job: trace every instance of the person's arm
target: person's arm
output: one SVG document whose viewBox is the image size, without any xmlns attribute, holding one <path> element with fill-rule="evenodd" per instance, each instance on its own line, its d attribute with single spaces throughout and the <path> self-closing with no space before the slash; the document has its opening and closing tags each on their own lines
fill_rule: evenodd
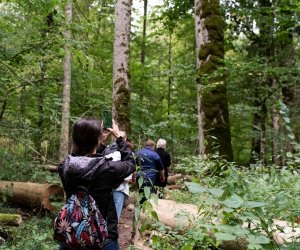
<svg viewBox="0 0 300 250">
<path fill-rule="evenodd" d="M 114 128 L 110 128 L 106 129 L 116 138 L 116 143 L 118 147 L 121 154 L 121 161 L 108 161 L 108 162 L 112 176 L 111 182 L 116 185 L 116 184 L 120 184 L 123 180 L 135 171 L 135 162 L 133 154 L 129 147 L 124 138 L 120 136 L 120 131 L 117 125 L 113 119 L 112 123 L 113 125 L 112 127 Z"/>
<path fill-rule="evenodd" d="M 109 181 L 111 182 L 113 186 L 116 185 L 118 185 L 123 182 L 125 178 L 129 176 L 134 172 L 135 172 L 135 163 L 133 157 L 129 157 L 129 155 L 125 161 L 108 161 L 107 164 L 109 165 L 110 173 L 111 176 Z"/>
</svg>

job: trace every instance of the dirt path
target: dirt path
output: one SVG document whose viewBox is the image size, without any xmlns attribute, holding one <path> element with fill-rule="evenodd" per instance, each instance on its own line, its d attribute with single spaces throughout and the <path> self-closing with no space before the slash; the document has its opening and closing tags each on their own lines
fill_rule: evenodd
<svg viewBox="0 0 300 250">
<path fill-rule="evenodd" d="M 131 245 L 132 241 L 133 230 L 133 226 L 134 210 L 130 210 L 126 208 L 128 207 L 124 207 L 122 211 L 120 222 L 118 226 L 119 238 L 119 246 L 120 250 L 127 250 L 130 245 Z"/>
</svg>

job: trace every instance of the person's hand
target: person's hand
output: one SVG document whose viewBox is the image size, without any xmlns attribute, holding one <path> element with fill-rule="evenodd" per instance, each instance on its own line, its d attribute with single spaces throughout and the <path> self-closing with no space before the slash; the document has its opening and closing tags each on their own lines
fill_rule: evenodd
<svg viewBox="0 0 300 250">
<path fill-rule="evenodd" d="M 107 129 L 113 136 L 117 138 L 120 137 L 120 131 L 118 125 L 116 124 L 114 118 L 112 121 L 112 128 L 107 128 Z"/>
<path fill-rule="evenodd" d="M 160 182 L 164 182 L 165 180 L 164 171 L 161 171 L 160 174 Z"/>
<path fill-rule="evenodd" d="M 108 140 L 108 136 L 109 137 L 111 133 L 107 130 L 103 130 L 102 135 L 101 133 L 100 143 L 106 145 Z"/>
</svg>

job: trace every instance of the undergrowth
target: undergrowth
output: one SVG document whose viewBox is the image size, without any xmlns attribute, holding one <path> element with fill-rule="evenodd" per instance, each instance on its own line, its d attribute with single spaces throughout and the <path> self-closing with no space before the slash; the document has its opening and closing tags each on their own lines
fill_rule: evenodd
<svg viewBox="0 0 300 250">
<path fill-rule="evenodd" d="M 11 181 L 28 182 L 26 181 L 41 183 L 52 183 L 59 184 L 60 182 L 59 178 L 57 173 L 52 173 L 48 171 L 43 169 L 43 164 L 39 161 L 34 161 L 30 158 L 19 155 L 9 150 L 0 149 L 0 180 Z"/>
<path fill-rule="evenodd" d="M 197 157 L 182 158 L 177 165 L 176 171 L 192 175 L 192 181 L 183 183 L 189 191 L 183 189 L 169 192 L 170 197 L 180 202 L 191 203 L 198 205 L 198 216 L 192 223 L 191 229 L 182 229 L 176 230 L 163 226 L 154 226 L 156 233 L 152 240 L 151 246 L 155 249 L 179 249 L 184 250 L 207 249 L 226 249 L 224 245 L 234 242 L 235 246 L 239 241 L 243 245 L 240 249 L 260 249 L 300 249 L 298 236 L 290 238 L 288 242 L 278 244 L 273 238 L 274 232 L 283 232 L 286 226 L 274 226 L 274 222 L 280 220 L 289 225 L 293 230 L 299 228 L 300 208 L 300 180 L 298 172 L 288 167 L 280 167 L 272 166 L 264 167 L 259 164 L 253 165 L 248 168 L 237 167 L 233 163 L 229 163 L 217 156 L 205 158 Z"/>
<path fill-rule="evenodd" d="M 52 227 L 53 223 L 53 218 L 47 217 L 33 217 L 27 221 L 19 227 L 6 227 L 5 230 L 8 235 L 8 238 L 4 244 L 0 245 L 0 250 L 17 250 L 21 249 L 26 250 L 58 250 L 58 245 L 53 239 L 53 231 Z"/>
</svg>

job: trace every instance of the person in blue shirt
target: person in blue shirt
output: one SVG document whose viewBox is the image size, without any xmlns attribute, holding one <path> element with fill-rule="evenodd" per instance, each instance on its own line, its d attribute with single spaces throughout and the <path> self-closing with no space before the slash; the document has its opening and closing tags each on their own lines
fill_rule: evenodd
<svg viewBox="0 0 300 250">
<path fill-rule="evenodd" d="M 164 173 L 164 168 L 161 160 L 159 155 L 155 151 L 155 143 L 152 139 L 148 139 L 144 148 L 140 150 L 136 153 L 140 160 L 141 168 L 138 174 L 137 175 L 137 179 L 138 181 L 140 177 L 141 178 L 143 179 L 143 184 L 140 188 L 139 186 L 139 191 L 140 193 L 144 193 L 144 187 L 146 186 L 150 187 L 150 192 L 152 193 L 156 193 L 155 184 L 156 175 L 159 173 L 160 181 L 164 182 L 165 178 Z M 140 203 L 143 203 L 146 199 L 145 194 L 144 194 L 142 199 L 141 199 Z"/>
</svg>

